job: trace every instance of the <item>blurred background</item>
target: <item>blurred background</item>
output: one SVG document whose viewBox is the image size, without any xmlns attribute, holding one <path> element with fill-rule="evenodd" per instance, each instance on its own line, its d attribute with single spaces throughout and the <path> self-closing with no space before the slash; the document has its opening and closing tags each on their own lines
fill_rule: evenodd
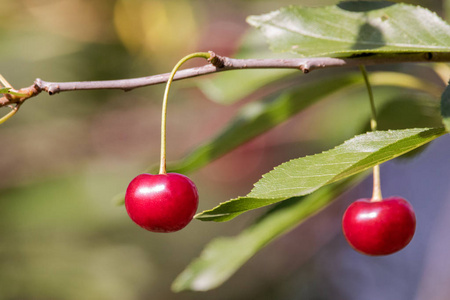
<svg viewBox="0 0 450 300">
<path fill-rule="evenodd" d="M 382 168 L 384 195 L 400 194 L 412 202 L 418 214 L 418 230 L 412 244 L 402 252 L 385 258 L 369 258 L 356 253 L 347 246 L 340 232 L 340 218 L 347 205 L 356 198 L 370 196 L 371 182 L 366 181 L 319 214 L 266 248 L 241 269 L 232 279 L 216 290 L 202 293 L 186 292 L 176 294 L 170 291 L 171 282 L 212 238 L 223 235 L 234 235 L 250 224 L 255 215 L 250 213 L 227 223 L 203 223 L 195 220 L 183 231 L 166 235 L 146 232 L 132 223 L 122 206 L 116 206 L 112 198 L 125 191 L 129 181 L 159 159 L 160 110 L 164 86 L 160 85 L 127 92 L 118 91 L 66 92 L 51 97 L 44 93 L 28 101 L 16 116 L 0 126 L 0 299 L 354 299 L 447 299 L 450 267 L 446 257 L 450 240 L 446 231 L 450 209 L 444 200 L 450 200 L 449 181 L 450 176 L 449 137 L 442 137 L 414 159 L 386 163 Z M 308 1 L 108 0 L 0 0 L 0 73 L 16 88 L 30 86 L 37 77 L 49 81 L 107 80 L 138 77 L 168 72 L 180 58 L 191 52 L 212 50 L 221 55 L 232 56 L 238 49 L 244 34 L 252 29 L 244 22 L 247 15 L 264 13 L 289 4 L 319 6 L 337 3 L 337 1 Z M 261 175 L 284 161 L 333 147 L 356 132 L 346 127 L 347 116 L 352 114 L 353 101 L 335 97 L 312 108 L 189 176 L 197 183 L 200 193 L 200 211 L 237 196 L 247 194 Z M 169 102 L 168 131 L 168 160 L 178 159 L 219 131 L 248 99 L 232 105 L 222 105 L 209 100 L 196 86 L 197 78 L 174 83 Z M 422 5 L 445 17 L 449 0 L 405 1 Z M 338 137 L 326 133 L 340 124 L 344 133 Z M 194 66 L 205 62 L 193 61 L 186 66 Z M 341 109 L 341 118 L 332 118 Z"/>
</svg>

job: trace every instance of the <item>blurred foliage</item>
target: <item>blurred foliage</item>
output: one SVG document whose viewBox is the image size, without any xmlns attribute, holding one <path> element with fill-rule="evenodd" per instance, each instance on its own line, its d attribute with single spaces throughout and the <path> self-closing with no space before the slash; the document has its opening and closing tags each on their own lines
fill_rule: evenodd
<svg viewBox="0 0 450 300">
<path fill-rule="evenodd" d="M 205 291 L 219 286 L 233 274 L 258 251 L 283 233 L 290 230 L 304 220 L 317 211 L 317 208 L 328 204 L 338 196 L 360 181 L 364 176 L 357 176 L 350 179 L 344 180 L 334 185 L 325 187 L 316 193 L 303 197 L 294 197 L 286 201 L 281 203 L 257 220 L 254 224 L 243 231 L 236 237 L 226 238 L 223 237 L 212 240 L 205 248 L 199 257 L 195 260 L 177 277 L 172 286 L 173 290 L 178 291 L 186 290 L 190 289 L 198 291 Z"/>
<path fill-rule="evenodd" d="M 114 10 L 114 22 L 119 38 L 126 47 L 132 54 L 139 55 L 149 58 L 152 62 L 159 63 L 151 57 L 179 57 L 185 53 L 195 52 L 199 38 L 199 19 L 204 15 L 199 7 L 193 5 L 190 1 L 183 0 L 169 1 L 124 0 L 116 2 Z M 162 66 L 165 66 L 165 62 L 162 62 Z"/>
</svg>

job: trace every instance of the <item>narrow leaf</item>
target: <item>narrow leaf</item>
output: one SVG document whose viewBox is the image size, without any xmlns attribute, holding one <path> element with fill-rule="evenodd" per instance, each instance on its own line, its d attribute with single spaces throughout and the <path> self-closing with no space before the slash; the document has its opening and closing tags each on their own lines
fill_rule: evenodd
<svg viewBox="0 0 450 300">
<path fill-rule="evenodd" d="M 291 6 L 263 15 L 248 17 L 247 22 L 262 31 L 274 52 L 291 52 L 305 56 L 349 56 L 359 54 L 377 53 L 426 52 L 450 52 L 450 26 L 434 13 L 422 7 L 383 1 L 349 1 L 333 6 L 314 8 L 309 7 Z"/>
<path fill-rule="evenodd" d="M 21 97 L 25 97 L 29 95 L 21 93 L 20 93 L 12 91 L 11 92 L 11 88 L 7 87 L 3 87 L 5 88 L 0 88 L 0 93 L 5 94 L 9 94 Z"/>
<path fill-rule="evenodd" d="M 286 199 L 311 193 L 325 185 L 358 173 L 379 164 L 399 156 L 423 145 L 446 133 L 445 128 L 421 128 L 419 129 L 411 129 L 388 131 L 376 131 L 357 136 L 347 141 L 334 149 L 315 155 L 292 160 L 282 164 L 263 176 L 255 185 L 253 189 L 247 196 L 229 200 L 210 210 L 197 214 L 196 218 L 205 221 L 227 221 L 247 211 L 282 201 Z"/>
<path fill-rule="evenodd" d="M 448 132 L 449 130 L 450 132 L 450 85 L 447 85 L 447 86 L 442 95 L 441 100 L 441 113 L 443 120 L 443 122 Z"/>
<path fill-rule="evenodd" d="M 190 290 L 203 291 L 212 289 L 220 285 L 234 274 L 238 269 L 261 249 L 274 240 L 295 227 L 322 208 L 327 205 L 339 195 L 347 190 L 353 185 L 359 182 L 364 176 L 357 176 L 323 188 L 313 194 L 307 196 L 291 198 L 275 209 L 265 215 L 254 224 L 235 237 L 223 238 L 217 238 L 209 243 L 198 258 L 191 263 L 176 279 L 172 285 L 172 289 L 177 292 L 184 290 Z"/>
</svg>

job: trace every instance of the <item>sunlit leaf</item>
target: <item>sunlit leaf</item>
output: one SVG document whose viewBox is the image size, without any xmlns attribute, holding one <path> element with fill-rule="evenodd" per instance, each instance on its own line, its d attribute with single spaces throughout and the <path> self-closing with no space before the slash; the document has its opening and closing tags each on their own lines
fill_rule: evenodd
<svg viewBox="0 0 450 300">
<path fill-rule="evenodd" d="M 222 237 L 215 239 L 208 244 L 199 257 L 190 264 L 177 278 L 174 282 L 172 287 L 174 291 L 191 290 L 203 291 L 212 289 L 220 285 L 230 277 L 246 262 L 260 250 L 268 244 L 283 234 L 292 229 L 332 201 L 339 195 L 361 180 L 365 176 L 357 176 L 325 187 L 312 194 L 307 196 L 291 198 L 275 209 L 265 215 L 254 224 L 236 236 L 227 238 Z"/>
<path fill-rule="evenodd" d="M 290 52 L 305 56 L 347 56 L 372 53 L 427 52 L 450 52 L 450 26 L 434 13 L 422 7 L 383 1 L 350 1 L 331 6 L 314 8 L 310 7 L 290 6 L 259 16 L 250 16 L 247 20 L 251 25 L 261 30 L 266 37 L 272 50 L 279 52 Z"/>
<path fill-rule="evenodd" d="M 280 165 L 270 172 L 265 174 L 255 185 L 252 191 L 246 196 L 227 201 L 212 209 L 198 214 L 196 218 L 205 221 L 227 221 L 247 211 L 282 201 L 292 197 L 304 195 L 311 193 L 325 185 L 358 173 L 379 164 L 399 156 L 423 145 L 446 133 L 445 128 L 421 128 L 419 129 L 412 129 L 372 132 L 357 136 L 331 150 L 311 156 L 295 159 Z"/>
</svg>

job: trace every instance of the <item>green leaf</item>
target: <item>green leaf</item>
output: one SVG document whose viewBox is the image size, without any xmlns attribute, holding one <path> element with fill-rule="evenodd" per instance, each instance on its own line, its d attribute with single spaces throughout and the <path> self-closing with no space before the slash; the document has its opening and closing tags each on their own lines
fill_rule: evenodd
<svg viewBox="0 0 450 300">
<path fill-rule="evenodd" d="M 354 73 L 336 77 L 330 78 L 298 88 L 285 91 L 256 102 L 252 102 L 242 107 L 235 117 L 226 128 L 211 140 L 200 146 L 178 163 L 167 164 L 169 172 L 187 173 L 202 167 L 246 142 L 259 135 L 273 128 L 328 95 L 350 85 L 363 82 L 360 73 Z"/>
<path fill-rule="evenodd" d="M 177 292 L 187 289 L 199 291 L 203 291 L 212 289 L 220 285 L 229 278 L 246 262 L 260 250 L 278 237 L 292 229 L 322 208 L 327 205 L 339 195 L 361 180 L 364 176 L 356 176 L 325 187 L 310 195 L 302 197 L 297 197 L 287 200 L 265 215 L 254 224 L 235 237 L 223 238 L 217 238 L 209 243 L 198 258 L 191 263 L 176 279 L 172 285 L 172 289 Z"/>
<path fill-rule="evenodd" d="M 263 176 L 255 185 L 253 189 L 247 196 L 229 200 L 210 210 L 197 214 L 196 218 L 205 221 L 215 221 L 219 222 L 230 220 L 244 212 L 282 201 L 292 197 L 305 195 L 311 193 L 325 185 L 358 173 L 379 164 L 399 156 L 423 145 L 446 133 L 445 128 L 420 128 L 418 129 L 411 129 L 388 131 L 378 131 L 356 136 L 337 147 L 323 153 L 292 160 L 282 164 Z"/>
<path fill-rule="evenodd" d="M 9 94 L 21 97 L 25 97 L 29 95 L 25 94 L 24 94 L 11 91 L 11 88 L 7 87 L 3 87 L 5 88 L 0 88 L 0 93 L 5 94 Z"/>
<path fill-rule="evenodd" d="M 444 124 L 448 132 L 449 130 L 450 132 L 450 85 L 447 85 L 447 86 L 442 95 L 441 100 L 441 113 L 443 121 Z"/>
<path fill-rule="evenodd" d="M 360 54 L 376 53 L 427 52 L 450 52 L 450 26 L 434 13 L 422 7 L 383 1 L 351 1 L 332 6 L 315 8 L 295 6 L 290 6 L 264 15 L 248 17 L 247 22 L 262 31 L 274 52 L 290 52 L 306 56 L 348 56 Z"/>
</svg>

